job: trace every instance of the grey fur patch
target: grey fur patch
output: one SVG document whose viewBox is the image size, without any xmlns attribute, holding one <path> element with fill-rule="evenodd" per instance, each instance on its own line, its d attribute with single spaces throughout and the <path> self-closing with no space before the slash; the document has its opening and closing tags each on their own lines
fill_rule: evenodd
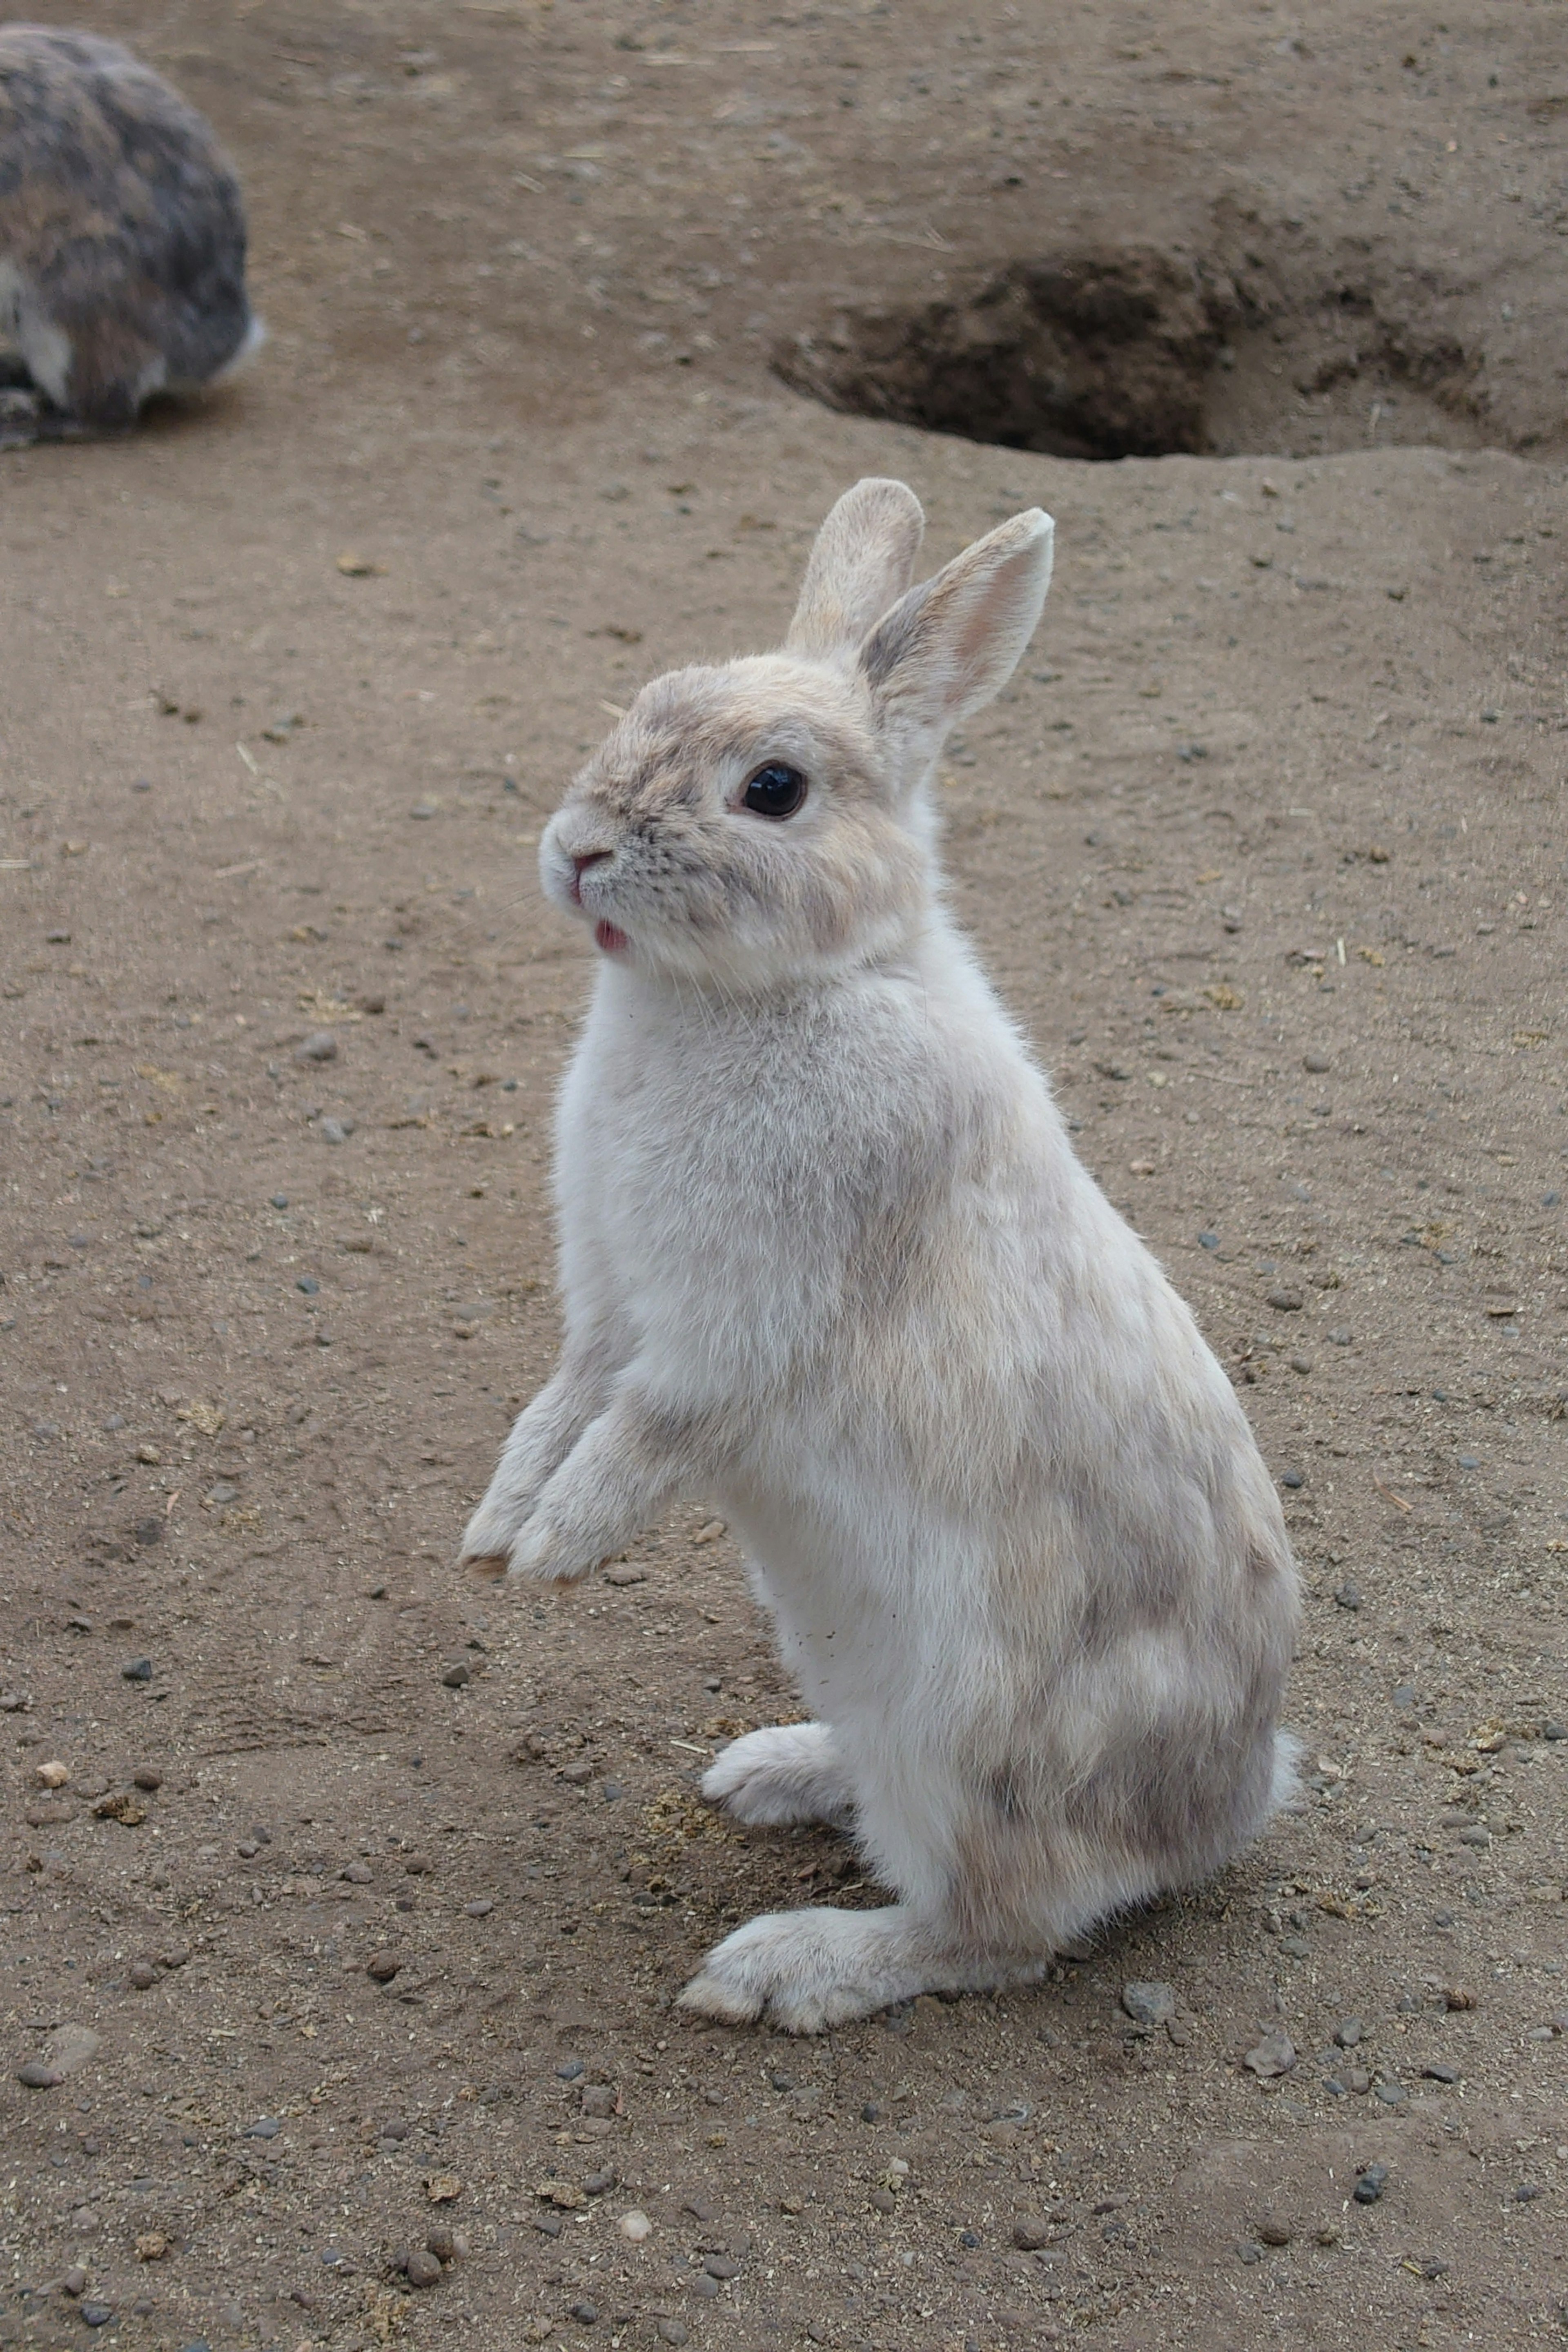
<svg viewBox="0 0 1568 2352">
<path fill-rule="evenodd" d="M 85 34 L 15 24 L 0 27 L 0 247 L 20 280 L 16 332 L 22 350 L 69 348 L 66 381 L 43 386 L 66 415 L 100 431 L 130 425 L 148 390 L 161 383 L 195 388 L 206 384 L 235 359 L 256 331 L 245 285 L 247 231 L 238 183 L 205 121 L 157 75 L 117 43 Z"/>
</svg>

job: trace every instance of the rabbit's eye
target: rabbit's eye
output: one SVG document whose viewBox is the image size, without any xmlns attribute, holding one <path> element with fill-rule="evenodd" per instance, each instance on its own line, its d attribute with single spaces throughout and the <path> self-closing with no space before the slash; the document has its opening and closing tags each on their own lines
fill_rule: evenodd
<svg viewBox="0 0 1568 2352">
<path fill-rule="evenodd" d="M 806 778 L 798 771 L 782 762 L 768 762 L 752 776 L 742 798 L 742 806 L 773 821 L 792 816 L 804 803 L 807 789 Z"/>
</svg>

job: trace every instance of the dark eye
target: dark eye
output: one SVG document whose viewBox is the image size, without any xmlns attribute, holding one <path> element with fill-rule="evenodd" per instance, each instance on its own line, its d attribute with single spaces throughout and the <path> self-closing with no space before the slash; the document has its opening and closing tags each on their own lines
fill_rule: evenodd
<svg viewBox="0 0 1568 2352">
<path fill-rule="evenodd" d="M 786 819 L 798 811 L 807 793 L 806 779 L 799 771 L 781 762 L 768 762 L 752 774 L 743 795 L 742 805 L 754 813 L 773 820 Z"/>
</svg>

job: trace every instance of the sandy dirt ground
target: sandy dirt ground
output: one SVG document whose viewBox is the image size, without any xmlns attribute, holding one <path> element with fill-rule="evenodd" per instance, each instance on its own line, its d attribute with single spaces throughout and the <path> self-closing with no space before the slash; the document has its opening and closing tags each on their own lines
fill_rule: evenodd
<svg viewBox="0 0 1568 2352">
<path fill-rule="evenodd" d="M 1568 1687 L 1563 1670 L 1568 1334 L 1563 617 L 1568 74 L 1550 7 L 1188 6 L 829 5 L 109 0 L 98 12 L 211 113 L 245 174 L 269 349 L 240 388 L 121 442 L 0 456 L 0 2346 L 365 2351 L 374 2345 L 974 2347 L 1542 2347 L 1568 2327 Z M 938 559 L 1031 501 L 1058 518 L 1057 587 L 1016 684 L 952 749 L 942 783 L 952 899 L 1054 1079 L 1089 1165 L 1168 1265 L 1241 1388 L 1282 1491 L 1307 1597 L 1289 1717 L 1306 1744 L 1302 1800 L 1221 1883 L 1108 1932 L 1031 1991 L 912 2006 L 810 2043 L 683 2022 L 670 2002 L 709 1942 L 761 1906 L 879 1898 L 833 1833 L 743 1833 L 695 1797 L 714 1745 L 794 1707 L 726 1536 L 699 1498 L 566 1595 L 473 1587 L 450 1562 L 510 1416 L 550 1367 L 556 1328 L 547 1193 L 551 1100 L 589 979 L 584 944 L 540 903 L 533 845 L 566 776 L 639 679 L 674 662 L 777 641 L 816 520 L 867 470 L 918 488 Z M 843 394 L 861 338 L 968 301 L 1011 266 L 1133 246 L 1204 292 L 1198 452 L 1099 463 L 831 411 L 772 372 L 815 352 Z"/>
</svg>

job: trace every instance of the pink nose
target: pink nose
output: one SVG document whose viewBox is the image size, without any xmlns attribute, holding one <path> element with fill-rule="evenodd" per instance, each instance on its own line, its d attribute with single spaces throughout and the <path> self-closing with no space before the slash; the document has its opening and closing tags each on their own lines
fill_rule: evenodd
<svg viewBox="0 0 1568 2352">
<path fill-rule="evenodd" d="M 610 854 L 607 850 L 571 856 L 574 871 L 572 891 L 574 898 L 580 902 L 582 877 L 587 869 L 605 860 Z"/>
</svg>

